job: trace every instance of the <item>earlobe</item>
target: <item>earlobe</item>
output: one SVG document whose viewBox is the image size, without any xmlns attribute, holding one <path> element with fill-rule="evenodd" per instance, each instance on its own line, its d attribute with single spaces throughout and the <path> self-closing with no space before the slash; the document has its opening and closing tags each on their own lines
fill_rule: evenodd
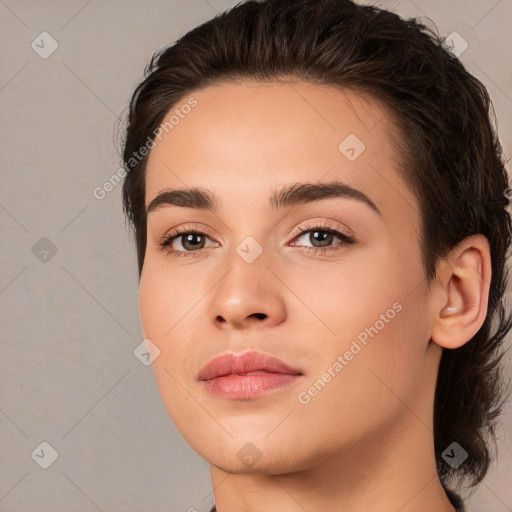
<svg viewBox="0 0 512 512">
<path fill-rule="evenodd" d="M 437 276 L 432 292 L 433 304 L 433 324 L 431 336 L 431 341 L 444 348 L 454 349 L 463 345 L 475 335 L 482 325 L 487 314 L 489 291 L 491 276 L 490 248 L 487 239 L 482 235 L 474 235 L 465 239 L 452 250 L 448 256 L 439 262 Z"/>
</svg>

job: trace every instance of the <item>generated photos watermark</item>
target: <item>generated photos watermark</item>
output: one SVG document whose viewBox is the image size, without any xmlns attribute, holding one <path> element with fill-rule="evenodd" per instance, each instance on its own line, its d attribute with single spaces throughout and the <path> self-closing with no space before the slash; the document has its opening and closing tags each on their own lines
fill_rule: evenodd
<svg viewBox="0 0 512 512">
<path fill-rule="evenodd" d="M 300 404 L 306 405 L 324 389 L 349 363 L 358 354 L 367 346 L 370 337 L 372 340 L 403 308 L 402 303 L 396 302 L 384 313 L 382 313 L 372 326 L 366 328 L 357 335 L 357 340 L 352 340 L 350 347 L 342 355 L 338 355 L 336 359 L 316 381 L 306 390 L 300 391 L 297 397 Z"/>
<path fill-rule="evenodd" d="M 177 126 L 192 110 L 198 103 L 194 97 L 190 97 L 187 101 L 178 108 L 174 109 L 167 119 L 156 128 L 147 138 L 145 144 L 132 154 L 124 164 L 124 166 L 120 168 L 114 173 L 100 186 L 93 189 L 93 196 L 99 200 L 103 200 L 126 176 L 138 163 L 142 161 L 157 144 L 156 139 L 162 141 L 164 131 L 167 134 Z"/>
</svg>

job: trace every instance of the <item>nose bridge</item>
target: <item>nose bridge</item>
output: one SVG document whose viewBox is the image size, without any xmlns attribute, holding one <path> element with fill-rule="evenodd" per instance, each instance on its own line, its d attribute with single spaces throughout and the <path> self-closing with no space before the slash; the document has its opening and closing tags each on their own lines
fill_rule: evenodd
<svg viewBox="0 0 512 512">
<path fill-rule="evenodd" d="M 233 221 L 229 222 L 228 229 L 230 230 L 229 237 L 230 252 L 227 257 L 229 266 L 239 268 L 249 274 L 257 270 L 261 273 L 269 262 L 268 257 L 270 249 L 269 245 L 269 227 L 266 223 L 264 209 L 258 209 L 254 203 L 247 198 L 245 205 L 239 204 L 236 210 L 230 211 Z"/>
<path fill-rule="evenodd" d="M 268 256 L 269 251 L 252 236 L 247 236 L 240 242 L 234 246 L 228 259 L 229 271 L 219 283 L 219 292 L 222 287 L 222 293 L 230 294 L 226 299 L 228 304 L 237 304 L 237 297 L 245 297 L 246 302 L 249 297 L 255 297 L 263 291 L 271 291 L 271 287 L 265 285 L 267 278 L 266 274 L 270 272 L 267 266 L 270 264 Z"/>
<path fill-rule="evenodd" d="M 275 280 L 274 275 L 268 267 L 272 265 L 269 259 L 271 251 L 266 248 L 252 236 L 246 236 L 235 246 L 227 262 L 228 270 L 214 287 L 208 307 L 211 320 L 220 324 L 230 324 L 238 327 L 260 321 L 265 321 L 265 325 L 280 323 L 284 315 L 284 304 L 278 281 Z"/>
</svg>

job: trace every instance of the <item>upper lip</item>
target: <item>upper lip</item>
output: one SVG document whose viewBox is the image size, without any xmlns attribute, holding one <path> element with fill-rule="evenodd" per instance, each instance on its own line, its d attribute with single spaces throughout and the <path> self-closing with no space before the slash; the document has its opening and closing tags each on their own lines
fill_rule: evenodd
<svg viewBox="0 0 512 512">
<path fill-rule="evenodd" d="M 302 375 L 301 371 L 287 365 L 279 359 L 259 352 L 252 351 L 237 355 L 230 353 L 222 354 L 211 359 L 201 370 L 198 377 L 202 381 L 228 375 L 241 375 L 256 372 L 265 372 L 286 374 L 293 375 Z"/>
</svg>

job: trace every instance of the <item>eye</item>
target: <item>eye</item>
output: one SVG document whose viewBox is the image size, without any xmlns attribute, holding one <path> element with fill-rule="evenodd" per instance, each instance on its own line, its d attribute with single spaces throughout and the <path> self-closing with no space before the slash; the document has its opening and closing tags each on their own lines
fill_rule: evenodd
<svg viewBox="0 0 512 512">
<path fill-rule="evenodd" d="M 330 224 L 326 223 L 324 224 L 320 224 L 308 226 L 302 226 L 297 229 L 299 235 L 294 238 L 298 240 L 291 245 L 301 247 L 302 250 L 314 253 L 321 252 L 325 252 L 333 250 L 338 250 L 345 245 L 350 245 L 356 242 L 354 238 L 340 230 L 333 228 Z M 308 242 L 312 245 L 303 245 L 297 242 L 303 239 Z M 331 245 L 337 240 L 338 239 L 339 243 L 335 245 Z"/>
<path fill-rule="evenodd" d="M 158 248 L 165 251 L 169 254 L 176 256 L 184 256 L 193 255 L 189 253 L 197 253 L 201 249 L 206 248 L 206 240 L 210 238 L 207 233 L 198 230 L 185 227 L 181 227 L 174 230 L 163 238 L 160 243 Z M 218 245 L 214 243 L 213 246 Z"/>
<path fill-rule="evenodd" d="M 334 228 L 328 223 L 319 223 L 298 227 L 292 235 L 294 241 L 291 245 L 297 247 L 306 252 L 315 253 L 319 252 L 324 253 L 328 251 L 339 250 L 345 246 L 356 243 L 356 240 L 351 236 L 338 229 Z M 163 238 L 159 244 L 158 249 L 165 252 L 170 255 L 179 257 L 184 256 L 196 256 L 200 254 L 201 249 L 219 246 L 217 241 L 207 246 L 207 240 L 211 241 L 210 235 L 203 231 L 184 226 L 174 230 Z M 311 243 L 309 246 L 298 243 L 301 239 Z M 332 245 L 337 239 L 338 241 L 337 245 Z"/>
</svg>

